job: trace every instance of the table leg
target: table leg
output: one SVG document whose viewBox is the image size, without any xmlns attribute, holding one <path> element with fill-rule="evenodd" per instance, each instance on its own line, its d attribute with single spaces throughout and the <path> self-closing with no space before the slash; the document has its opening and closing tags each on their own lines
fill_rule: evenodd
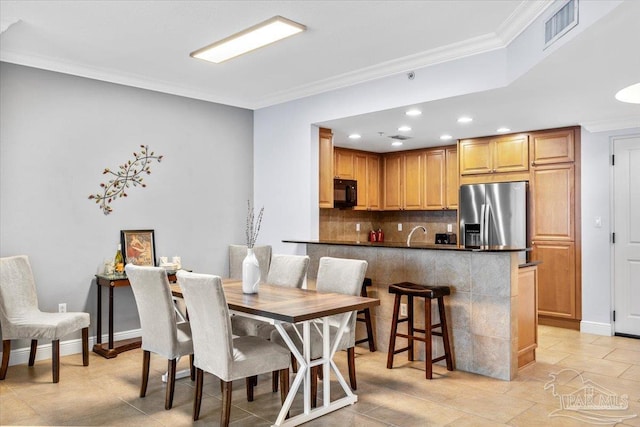
<svg viewBox="0 0 640 427">
<path fill-rule="evenodd" d="M 108 328 L 108 348 L 113 350 L 114 346 L 114 332 L 113 334 L 114 326 L 114 307 L 113 303 L 114 287 L 109 285 L 109 305 L 108 309 L 109 309 L 108 319 L 109 323 Z"/>
<path fill-rule="evenodd" d="M 96 342 L 99 346 L 102 342 L 102 287 L 98 283 L 97 298 L 97 326 L 96 324 L 97 329 Z"/>
</svg>

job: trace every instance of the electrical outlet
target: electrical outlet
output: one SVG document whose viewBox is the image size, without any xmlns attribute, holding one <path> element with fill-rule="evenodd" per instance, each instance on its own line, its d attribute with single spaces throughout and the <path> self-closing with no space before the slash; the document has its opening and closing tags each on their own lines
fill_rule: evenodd
<svg viewBox="0 0 640 427">
<path fill-rule="evenodd" d="M 452 224 L 447 224 L 447 232 L 450 233 L 453 231 Z"/>
<path fill-rule="evenodd" d="M 61 313 L 66 313 L 67 311 L 67 304 L 65 303 L 60 303 L 58 306 L 58 312 Z"/>
<path fill-rule="evenodd" d="M 401 303 L 400 306 L 400 315 L 403 316 L 408 316 L 407 308 L 407 304 L 405 303 Z"/>
<path fill-rule="evenodd" d="M 356 231 L 358 231 L 359 233 L 360 229 L 360 225 L 358 222 L 356 225 Z"/>
<path fill-rule="evenodd" d="M 402 223 L 399 223 L 398 226 L 398 231 L 402 231 Z"/>
</svg>

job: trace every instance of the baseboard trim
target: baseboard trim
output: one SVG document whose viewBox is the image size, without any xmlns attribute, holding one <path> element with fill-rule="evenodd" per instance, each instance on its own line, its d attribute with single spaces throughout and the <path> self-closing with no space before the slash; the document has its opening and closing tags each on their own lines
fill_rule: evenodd
<svg viewBox="0 0 640 427">
<path fill-rule="evenodd" d="M 80 338 L 62 341 L 60 341 L 60 356 L 64 356 L 82 353 L 82 342 Z M 11 350 L 9 362 L 9 366 L 27 364 L 29 359 L 30 347 L 24 347 Z M 52 350 L 51 342 L 46 343 L 39 344 L 36 353 L 36 361 L 41 360 L 52 359 Z M 122 332 L 114 333 L 114 340 L 120 340 L 141 337 L 141 329 L 136 329 Z M 89 349 L 93 348 L 93 346 L 97 341 L 94 335 L 89 338 Z M 102 338 L 103 343 L 108 341 L 108 335 L 104 334 Z"/>
<path fill-rule="evenodd" d="M 580 332 L 584 333 L 588 333 L 597 335 L 608 336 L 613 336 L 613 328 L 612 324 L 608 323 L 592 322 L 584 320 L 580 322 Z"/>
</svg>

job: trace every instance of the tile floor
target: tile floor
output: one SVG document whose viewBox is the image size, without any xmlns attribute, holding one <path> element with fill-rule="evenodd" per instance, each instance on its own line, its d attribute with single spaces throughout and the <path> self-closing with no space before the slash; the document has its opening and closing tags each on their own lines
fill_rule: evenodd
<svg viewBox="0 0 640 427">
<path fill-rule="evenodd" d="M 607 417 L 609 426 L 621 419 L 619 425 L 640 426 L 640 340 L 584 334 L 574 331 L 540 326 L 537 363 L 522 370 L 516 380 L 507 382 L 458 371 L 450 372 L 437 365 L 433 381 L 424 380 L 423 362 L 406 362 L 405 354 L 397 355 L 394 370 L 386 370 L 386 351 L 371 353 L 363 346 L 357 349 L 358 403 L 310 422 L 309 426 L 555 426 L 574 426 L 595 425 L 595 418 Z M 192 424 L 193 383 L 188 379 L 177 380 L 173 410 L 164 411 L 164 389 L 160 377 L 167 363 L 157 356 L 152 356 L 152 371 L 146 398 L 138 398 L 142 352 L 136 349 L 109 360 L 91 353 L 89 368 L 82 367 L 80 355 L 62 357 L 60 384 L 51 384 L 50 360 L 39 361 L 33 369 L 23 365 L 10 367 L 6 379 L 0 382 L 0 425 L 106 425 L 179 426 Z M 233 426 L 268 426 L 275 420 L 279 407 L 279 394 L 270 392 L 270 375 L 262 375 L 259 381 L 254 402 L 247 402 L 243 382 L 235 384 L 231 417 Z M 553 390 L 566 395 L 584 388 L 582 381 L 613 394 L 617 402 L 629 402 L 626 410 L 595 410 L 590 407 L 581 414 L 561 409 L 559 397 L 552 394 Z M 218 425 L 221 401 L 218 380 L 207 374 L 200 421 L 194 424 Z M 346 353 L 337 355 L 338 366 L 346 373 Z M 558 373 L 553 389 L 544 389 L 551 379 L 550 373 Z M 298 397 L 291 414 L 299 413 L 302 404 Z M 556 416 L 551 414 L 568 414 L 579 418 Z"/>
</svg>

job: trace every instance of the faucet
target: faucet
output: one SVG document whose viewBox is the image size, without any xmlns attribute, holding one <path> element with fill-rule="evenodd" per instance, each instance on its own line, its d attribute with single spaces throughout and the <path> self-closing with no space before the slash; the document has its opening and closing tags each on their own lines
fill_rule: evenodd
<svg viewBox="0 0 640 427">
<path fill-rule="evenodd" d="M 410 244 L 411 238 L 414 232 L 418 229 L 422 228 L 423 231 L 426 235 L 427 231 L 426 228 L 423 226 L 415 226 L 410 232 L 407 239 L 407 247 L 410 247 Z"/>
</svg>

